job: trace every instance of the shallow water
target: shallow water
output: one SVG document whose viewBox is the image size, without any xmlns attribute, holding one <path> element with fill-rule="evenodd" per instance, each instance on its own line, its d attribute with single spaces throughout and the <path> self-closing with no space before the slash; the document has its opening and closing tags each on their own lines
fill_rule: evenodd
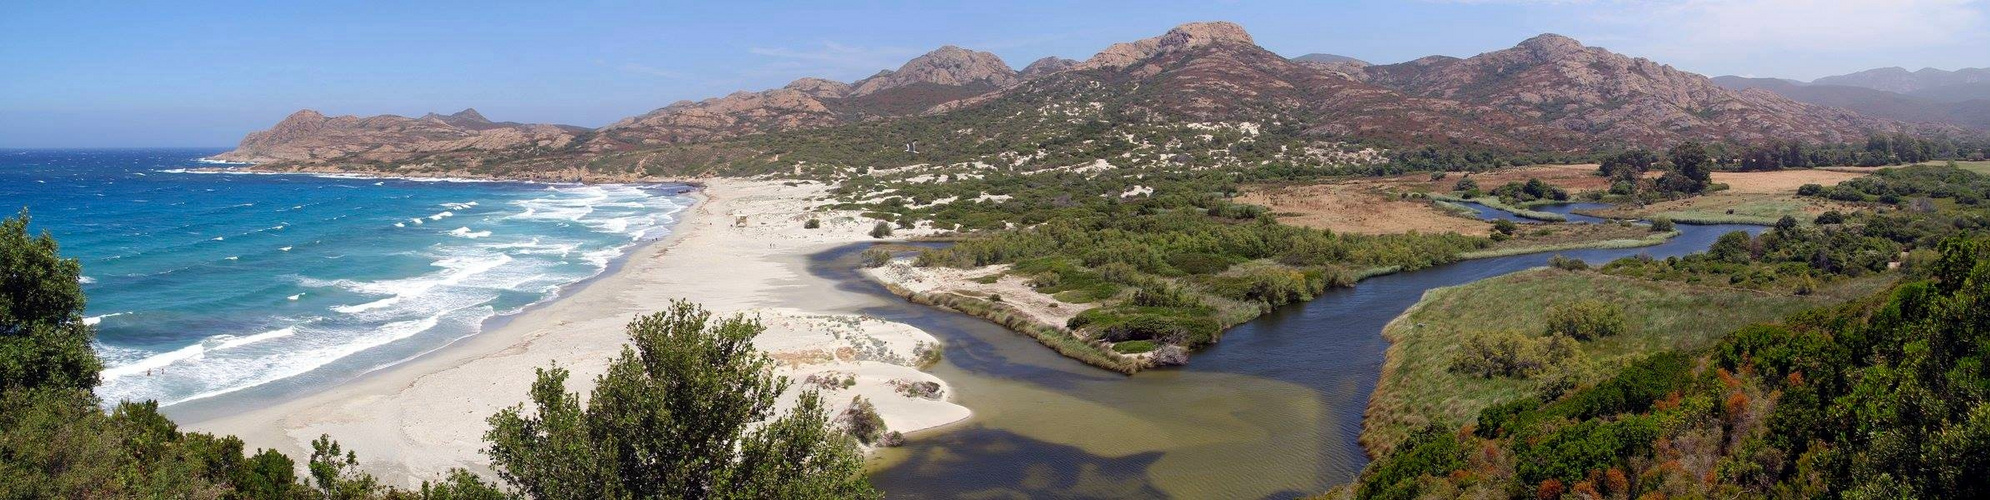
<svg viewBox="0 0 1990 500">
<path fill-rule="evenodd" d="M 1387 344 L 1380 329 L 1432 288 L 1457 285 L 1543 265 L 1553 255 L 1544 253 L 1476 260 L 1368 279 L 1353 287 L 1330 290 L 1314 301 L 1287 306 L 1230 330 L 1219 344 L 1196 354 L 1186 368 L 1150 370 L 1128 377 L 1093 368 L 1058 355 L 1028 338 L 985 321 L 897 300 L 862 312 L 916 325 L 946 342 L 945 359 L 930 371 L 953 385 L 956 400 L 976 413 L 965 423 L 912 436 L 906 447 L 885 451 L 871 481 L 894 498 L 1154 498 L 1287 498 L 1319 492 L 1354 478 L 1368 461 L 1357 441 L 1366 404 L 1379 375 Z M 1732 231 L 1760 232 L 1760 226 L 1680 226 L 1682 235 L 1661 245 L 1646 248 L 1578 250 L 1558 253 L 1597 264 L 1642 253 L 1660 258 L 1702 251 L 1722 234 Z M 854 273 L 856 255 L 865 246 L 855 245 L 816 255 L 810 269 L 848 289 L 894 298 Z M 1542 207 L 1563 213 L 1582 206 Z"/>
<path fill-rule="evenodd" d="M 484 321 L 552 297 L 561 287 L 600 273 L 634 241 L 666 235 L 675 213 L 689 203 L 683 186 L 595 186 L 401 180 L 299 175 L 225 175 L 190 173 L 212 149 L 138 149 L 130 150 L 0 150 L 0 197 L 9 212 L 26 205 L 34 215 L 33 231 L 49 231 L 61 243 L 63 254 L 81 260 L 88 299 L 87 320 L 99 328 L 97 349 L 107 365 L 97 392 L 108 401 L 153 399 L 172 405 L 278 383 L 304 385 L 333 381 L 409 357 L 477 332 Z"/>
</svg>

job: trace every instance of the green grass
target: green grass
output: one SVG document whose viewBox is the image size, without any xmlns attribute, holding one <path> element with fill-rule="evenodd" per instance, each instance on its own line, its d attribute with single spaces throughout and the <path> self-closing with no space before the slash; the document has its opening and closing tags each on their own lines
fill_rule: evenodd
<svg viewBox="0 0 1990 500">
<path fill-rule="evenodd" d="M 1990 161 L 1955 161 L 1957 167 L 1963 169 L 1986 175 L 1990 175 Z M 1944 165 L 1948 162 L 1942 161 L 1936 162 L 1927 162 L 1921 164 L 1923 165 Z"/>
<path fill-rule="evenodd" d="M 1652 216 L 1669 218 L 1676 223 L 1699 224 L 1741 224 L 1772 225 L 1785 216 L 1791 216 L 1800 221 L 1808 221 L 1814 217 L 1805 210 L 1811 204 L 1790 196 L 1772 195 L 1714 194 L 1704 198 L 1712 204 L 1689 209 L 1660 212 Z"/>
<path fill-rule="evenodd" d="M 1895 276 L 1887 274 L 1840 281 L 1813 295 L 1806 296 L 1633 279 L 1596 273 L 1539 269 L 1427 292 L 1421 301 L 1386 326 L 1383 335 L 1392 342 L 1382 374 L 1367 411 L 1361 440 L 1373 454 L 1383 454 L 1412 431 L 1432 422 L 1452 428 L 1471 422 L 1482 408 L 1536 394 L 1538 381 L 1512 378 L 1481 378 L 1451 373 L 1448 369 L 1463 336 L 1483 331 L 1513 329 L 1536 334 L 1544 328 L 1543 316 L 1550 305 L 1581 299 L 1595 299 L 1621 305 L 1631 320 L 1628 333 L 1582 344 L 1583 351 L 1599 372 L 1589 380 L 1603 380 L 1630 361 L 1662 350 L 1703 348 L 1733 329 L 1751 323 L 1776 320 L 1789 313 L 1859 297 L 1886 286 Z"/>
<path fill-rule="evenodd" d="M 1561 214 L 1527 209 L 1506 204 L 1496 197 L 1490 196 L 1484 196 L 1476 198 L 1465 198 L 1449 194 L 1432 193 L 1427 196 L 1440 202 L 1471 202 L 1511 213 L 1519 217 L 1537 220 L 1555 222 L 1567 222 L 1567 217 Z M 1551 200 L 1545 203 L 1535 203 L 1538 205 L 1545 204 L 1566 203 Z"/>
<path fill-rule="evenodd" d="M 1474 259 L 1579 249 L 1604 249 L 1633 248 L 1658 245 L 1680 234 L 1678 230 L 1661 233 L 1654 233 L 1643 238 L 1629 239 L 1615 239 L 1540 245 L 1523 247 L 1501 248 L 1461 253 L 1460 259 Z"/>
</svg>

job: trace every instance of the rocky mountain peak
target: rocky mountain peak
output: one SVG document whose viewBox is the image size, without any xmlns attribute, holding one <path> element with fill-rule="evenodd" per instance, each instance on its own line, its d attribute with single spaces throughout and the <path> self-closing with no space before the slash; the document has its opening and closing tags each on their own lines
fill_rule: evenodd
<svg viewBox="0 0 1990 500">
<path fill-rule="evenodd" d="M 456 119 L 483 122 L 491 122 L 486 117 L 473 108 L 464 108 L 466 109 L 447 116 Z"/>
<path fill-rule="evenodd" d="M 797 91 L 819 99 L 824 98 L 839 98 L 847 95 L 851 92 L 852 88 L 849 84 L 820 78 L 806 77 L 793 81 L 782 88 Z"/>
<path fill-rule="evenodd" d="M 1515 48 L 1533 53 L 1537 58 L 1550 59 L 1582 51 L 1588 48 L 1580 42 L 1567 36 L 1550 33 L 1545 33 L 1528 39 L 1518 44 Z"/>
<path fill-rule="evenodd" d="M 1136 41 L 1115 44 L 1102 51 L 1078 66 L 1079 69 L 1107 68 L 1119 68 L 1163 54 L 1183 51 L 1200 47 L 1216 45 L 1241 45 L 1255 47 L 1253 39 L 1242 27 L 1231 22 L 1189 22 L 1176 27 L 1161 36 Z"/>
<path fill-rule="evenodd" d="M 1040 59 L 1031 63 L 1020 72 L 1019 76 L 1024 79 L 1030 79 L 1075 67 L 1080 62 L 1073 60 L 1052 56 Z"/>
<path fill-rule="evenodd" d="M 954 86 L 985 84 L 995 87 L 1006 86 L 1017 82 L 1017 72 L 992 53 L 970 50 L 951 45 L 947 45 L 909 61 L 895 71 L 883 72 L 855 83 L 849 95 L 853 97 L 871 94 L 880 91 L 920 83 L 929 83 Z"/>
<path fill-rule="evenodd" d="M 1250 45 L 1255 45 L 1254 41 L 1244 28 L 1234 23 L 1221 21 L 1213 22 L 1193 22 L 1180 25 L 1172 29 L 1160 38 L 1160 45 L 1164 47 L 1194 47 L 1224 43 Z"/>
</svg>

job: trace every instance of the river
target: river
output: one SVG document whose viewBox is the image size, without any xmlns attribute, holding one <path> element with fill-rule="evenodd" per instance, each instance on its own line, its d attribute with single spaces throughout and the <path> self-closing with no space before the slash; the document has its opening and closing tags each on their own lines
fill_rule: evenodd
<svg viewBox="0 0 1990 500">
<path fill-rule="evenodd" d="M 1219 344 L 1194 354 L 1187 367 L 1148 370 L 1129 377 L 1097 369 L 1059 355 L 1031 339 L 983 320 L 902 301 L 856 272 L 858 253 L 868 245 L 851 245 L 813 256 L 809 270 L 847 289 L 893 299 L 858 311 L 926 329 L 946 343 L 944 360 L 929 371 L 952 384 L 955 400 L 976 412 L 967 422 L 913 435 L 905 447 L 883 450 L 871 481 L 894 498 L 1287 498 L 1316 493 L 1353 479 L 1368 461 L 1358 439 L 1365 407 L 1379 377 L 1387 345 L 1381 329 L 1433 288 L 1453 286 L 1544 265 L 1555 252 L 1595 264 L 1642 253 L 1660 258 L 1702 251 L 1721 235 L 1733 231 L 1761 232 L 1760 225 L 1680 225 L 1681 235 L 1660 245 L 1639 248 L 1576 250 L 1481 259 L 1371 278 L 1351 287 L 1330 290 L 1314 300 L 1281 308 L 1230 330 Z M 1567 214 L 1586 205 L 1563 205 L 1539 210 Z M 1488 217 L 1505 213 L 1471 204 Z"/>
</svg>

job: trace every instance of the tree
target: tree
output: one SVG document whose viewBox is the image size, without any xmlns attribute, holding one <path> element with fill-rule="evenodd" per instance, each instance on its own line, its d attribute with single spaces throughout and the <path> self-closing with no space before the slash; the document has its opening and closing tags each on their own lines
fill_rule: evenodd
<svg viewBox="0 0 1990 500">
<path fill-rule="evenodd" d="M 530 497 L 541 498 L 865 498 L 877 496 L 862 476 L 863 460 L 851 438 L 828 427 L 828 417 L 817 392 L 807 391 L 794 410 L 776 417 L 772 406 L 789 381 L 771 374 L 772 361 L 750 343 L 765 327 L 740 315 L 713 322 L 710 313 L 691 303 L 676 300 L 663 312 L 637 318 L 627 327 L 631 342 L 599 378 L 586 403 L 564 388 L 569 372 L 556 366 L 541 370 L 530 392 L 532 411 L 522 404 L 491 416 L 487 451 L 501 479 Z M 773 417 L 764 427 L 751 426 Z"/>
<path fill-rule="evenodd" d="M 24 208 L 17 217 L 0 221 L 0 390 L 47 388 L 91 389 L 96 385 L 102 366 L 89 344 L 95 330 L 83 322 L 84 300 L 80 284 L 81 270 L 78 260 L 59 257 L 56 241 L 45 232 L 38 237 L 31 237 L 26 229 L 31 219 Z"/>
<path fill-rule="evenodd" d="M 1704 190 L 1711 181 L 1712 159 L 1705 146 L 1701 143 L 1689 141 L 1678 145 L 1669 150 L 1668 155 L 1673 171 L 1660 181 L 1667 190 L 1689 193 L 1698 193 Z"/>
<path fill-rule="evenodd" d="M 1604 176 L 1619 180 L 1634 181 L 1642 176 L 1644 172 L 1650 170 L 1659 160 L 1658 156 L 1649 150 L 1639 149 L 1633 149 L 1609 157 L 1602 161 L 1599 167 L 1599 173 Z"/>
</svg>

